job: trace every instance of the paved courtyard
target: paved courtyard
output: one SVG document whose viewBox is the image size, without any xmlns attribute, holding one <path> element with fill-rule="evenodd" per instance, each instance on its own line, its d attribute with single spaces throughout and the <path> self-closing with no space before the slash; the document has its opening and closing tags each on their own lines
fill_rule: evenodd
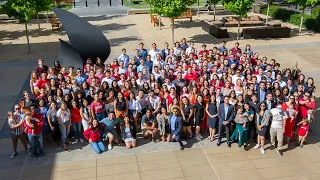
<svg viewBox="0 0 320 180">
<path fill-rule="evenodd" d="M 45 57 L 46 64 L 52 65 L 58 50 L 57 38 L 67 39 L 63 33 L 51 34 L 51 31 L 44 31 L 49 34 L 46 39 L 36 35 L 31 38 L 33 51 L 32 55 L 24 56 L 25 45 L 9 38 L 3 40 L 0 51 L 7 62 L 0 63 L 0 123 L 0 180 L 83 180 L 110 180 L 114 179 L 123 180 L 157 179 L 186 180 L 194 179 L 205 180 L 256 180 L 260 179 L 283 180 L 320 180 L 320 121 L 315 121 L 312 125 L 313 131 L 308 138 L 308 143 L 303 149 L 289 146 L 281 157 L 274 151 L 267 150 L 265 155 L 252 148 L 252 143 L 247 151 L 234 145 L 230 149 L 224 144 L 220 147 L 216 147 L 216 142 L 211 143 L 207 139 L 200 142 L 192 140 L 184 143 L 187 148 L 183 151 L 178 150 L 180 145 L 173 143 L 165 143 L 159 142 L 155 144 L 139 139 L 137 148 L 129 150 L 123 147 L 116 146 L 111 150 L 99 155 L 95 154 L 89 145 L 85 144 L 69 145 L 70 151 L 64 151 L 49 144 L 45 144 L 46 159 L 33 160 L 25 155 L 19 143 L 19 154 L 13 161 L 9 158 L 12 152 L 11 142 L 6 125 L 6 114 L 21 96 L 21 92 L 29 86 L 28 76 L 36 65 L 35 57 Z M 288 39 L 264 40 L 240 40 L 241 49 L 245 44 L 251 44 L 254 51 L 258 51 L 261 57 L 265 56 L 276 59 L 282 67 L 292 68 L 298 62 L 298 66 L 307 77 L 314 77 L 316 86 L 320 86 L 320 39 L 318 34 L 314 35 L 297 37 Z M 149 48 L 152 42 L 157 42 L 161 48 L 163 43 L 171 37 L 168 22 L 164 21 L 163 30 L 153 29 L 145 15 L 136 16 L 91 17 L 87 20 L 100 28 L 110 40 L 113 46 L 113 50 L 110 59 L 119 55 L 122 47 L 126 47 L 131 52 L 138 47 L 139 42 L 144 42 Z M 188 41 L 195 42 L 198 49 L 202 43 L 216 45 L 221 41 L 205 34 L 199 26 L 197 18 L 194 23 L 183 21 L 177 25 L 176 33 L 176 40 L 186 36 Z M 228 39 L 228 48 L 233 45 L 235 39 Z M 320 97 L 320 91 L 317 91 L 316 97 Z M 18 40 L 24 40 L 22 35 Z M 316 117 L 320 117 L 319 111 Z M 23 61 L 20 56 L 25 57 Z M 47 28 L 47 24 L 42 25 Z"/>
</svg>

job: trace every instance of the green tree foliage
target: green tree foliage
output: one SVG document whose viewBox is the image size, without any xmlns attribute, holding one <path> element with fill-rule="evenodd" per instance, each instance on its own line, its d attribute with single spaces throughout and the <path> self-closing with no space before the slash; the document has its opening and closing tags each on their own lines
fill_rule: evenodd
<svg viewBox="0 0 320 180">
<path fill-rule="evenodd" d="M 187 7 L 195 3 L 198 0 L 145 0 L 146 2 L 150 4 L 151 7 L 150 12 L 153 13 L 159 14 L 161 16 L 167 17 L 173 19 L 172 24 L 172 39 L 174 44 L 174 19 L 179 17 L 181 14 L 187 10 Z"/>
<path fill-rule="evenodd" d="M 306 8 L 311 5 L 315 5 L 319 0 L 287 0 L 287 2 L 301 6 L 300 7 L 302 16 L 301 14 L 301 17 L 299 31 L 299 35 L 301 32 L 303 23 L 304 19 L 303 21 L 304 15 L 303 17 Z"/>
<path fill-rule="evenodd" d="M 36 9 L 37 15 L 38 27 L 40 30 L 39 12 L 45 11 L 49 11 L 51 8 L 52 0 L 34 0 L 36 3 Z"/>
<path fill-rule="evenodd" d="M 214 15 L 214 20 L 215 22 L 216 10 L 216 6 L 218 3 L 219 2 L 222 0 L 209 0 L 210 4 L 213 5 Z"/>
<path fill-rule="evenodd" d="M 241 38 L 240 37 L 240 24 L 241 18 L 247 17 L 247 13 L 252 9 L 252 4 L 253 4 L 255 0 L 224 0 L 223 3 L 225 9 L 239 16 L 240 17 L 238 23 L 238 32 L 237 39 Z"/>
<path fill-rule="evenodd" d="M 8 0 L 6 4 L 3 6 L 4 10 L 7 14 L 9 17 L 13 17 L 18 20 L 20 21 L 20 23 L 25 23 L 27 41 L 28 45 L 28 50 L 30 54 L 30 47 L 28 31 L 27 23 L 36 15 L 37 11 L 37 5 L 36 0 Z"/>
</svg>

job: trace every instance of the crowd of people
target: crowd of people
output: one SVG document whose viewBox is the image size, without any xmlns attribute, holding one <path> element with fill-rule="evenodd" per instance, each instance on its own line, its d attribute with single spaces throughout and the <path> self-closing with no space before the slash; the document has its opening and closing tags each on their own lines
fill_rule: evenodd
<svg viewBox="0 0 320 180">
<path fill-rule="evenodd" d="M 141 42 L 138 48 L 134 50 L 135 55 L 131 57 L 126 53 L 126 49 L 122 49 L 122 54 L 111 63 L 104 63 L 100 58 L 92 59 L 88 58 L 83 68 L 65 67 L 57 61 L 50 67 L 44 64 L 44 60 L 38 59 L 38 67 L 31 73 L 30 82 L 30 89 L 23 92 L 24 97 L 14 107 L 14 112 L 8 112 L 8 120 L 11 131 L 14 152 L 11 159 L 17 155 L 17 143 L 20 138 L 28 155 L 32 155 L 34 159 L 45 158 L 43 140 L 50 141 L 68 151 L 69 144 L 88 142 L 96 153 L 103 153 L 107 149 L 112 151 L 113 145 L 121 145 L 131 148 L 136 147 L 140 136 L 155 143 L 168 142 L 178 142 L 182 151 L 184 149 L 183 138 L 188 144 L 188 139 L 194 138 L 199 142 L 205 137 L 212 142 L 217 139 L 217 146 L 221 145 L 222 137 L 226 137 L 226 142 L 229 147 L 234 143 L 245 148 L 252 142 L 256 142 L 255 149 L 260 149 L 261 153 L 266 153 L 265 143 L 270 142 L 270 150 L 274 149 L 282 156 L 284 143 L 294 143 L 302 148 L 314 119 L 314 114 L 316 110 L 315 93 L 316 89 L 312 77 L 306 78 L 297 67 L 292 69 L 286 68 L 280 69 L 280 64 L 274 59 L 259 56 L 258 52 L 253 52 L 249 44 L 240 50 L 238 42 L 230 50 L 226 46 L 226 42 L 222 41 L 220 47 L 208 47 L 204 44 L 200 49 L 196 49 L 193 43 L 187 43 L 185 38 L 174 44 L 174 48 L 169 48 L 169 43 L 164 43 L 164 49 L 160 50 L 154 42 L 149 52 Z M 32 151 L 27 148 L 30 144 Z"/>
</svg>

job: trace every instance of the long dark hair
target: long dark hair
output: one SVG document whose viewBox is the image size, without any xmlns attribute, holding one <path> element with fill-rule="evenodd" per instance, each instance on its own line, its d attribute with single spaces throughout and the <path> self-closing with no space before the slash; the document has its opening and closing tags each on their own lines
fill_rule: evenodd
<svg viewBox="0 0 320 180">
<path fill-rule="evenodd" d="M 258 109 L 258 113 L 260 113 L 261 109 L 261 105 L 264 104 L 265 106 L 264 112 L 265 111 L 267 110 L 267 105 L 265 101 L 264 101 L 260 103 Z"/>
</svg>

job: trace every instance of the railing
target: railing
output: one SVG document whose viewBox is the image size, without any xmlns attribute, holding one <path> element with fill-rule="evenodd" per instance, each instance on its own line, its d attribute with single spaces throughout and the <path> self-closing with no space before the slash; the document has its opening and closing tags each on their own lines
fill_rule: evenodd
<svg viewBox="0 0 320 180">
<path fill-rule="evenodd" d="M 73 1 L 73 6 L 76 7 L 76 2 L 77 4 L 76 0 L 64 0 L 65 2 L 69 2 L 71 4 Z M 88 7 L 88 0 L 85 0 L 85 7 Z M 96 0 L 97 2 L 98 7 L 100 7 L 100 0 Z M 109 0 L 109 5 L 112 6 L 112 0 Z M 124 2 L 125 1 L 121 0 L 121 5 L 124 6 Z"/>
</svg>

